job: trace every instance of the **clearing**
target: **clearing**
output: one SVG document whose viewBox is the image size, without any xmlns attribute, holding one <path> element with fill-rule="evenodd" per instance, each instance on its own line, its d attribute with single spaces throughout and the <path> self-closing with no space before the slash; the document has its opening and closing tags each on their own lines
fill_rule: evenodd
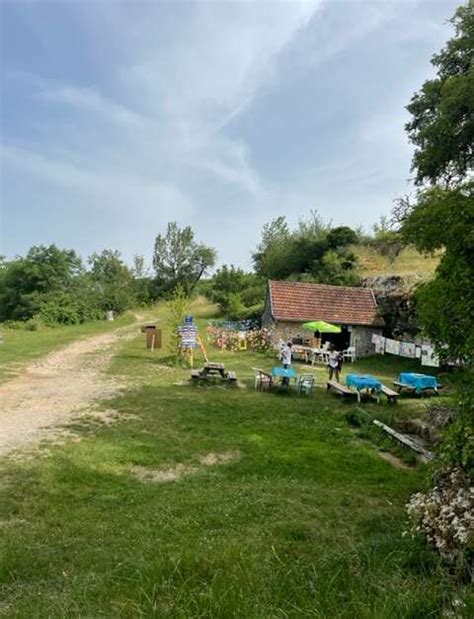
<svg viewBox="0 0 474 619">
<path fill-rule="evenodd" d="M 6 385 L 11 411 L 2 413 L 2 422 L 19 407 L 38 407 L 36 415 L 56 409 L 55 424 L 64 416 L 71 430 L 69 411 L 114 409 L 119 421 L 109 424 L 72 414 L 75 439 L 37 447 L 24 459 L 20 449 L 0 459 L 0 617 L 202 617 L 229 618 L 296 617 L 346 618 L 467 617 L 473 615 L 472 590 L 452 580 L 435 555 L 418 540 L 402 535 L 406 526 L 404 506 L 412 492 L 422 488 L 426 465 L 398 467 L 378 455 L 393 446 L 386 437 L 379 447 L 372 438 L 355 433 L 345 418 L 357 408 L 325 392 L 325 369 L 314 367 L 317 385 L 313 399 L 254 391 L 252 367 L 272 368 L 273 357 L 249 352 L 233 353 L 208 350 L 210 357 L 236 372 L 243 388 L 189 385 L 190 370 L 173 366 L 166 350 L 146 351 L 143 336 L 135 326 L 129 331 L 99 334 L 55 352 L 38 363 L 35 377 L 21 375 Z M 423 414 L 426 401 L 401 397 L 397 406 L 362 403 L 364 409 L 389 424 L 394 415 L 409 418 Z M 406 362 L 386 357 L 357 362 L 350 370 L 375 373 L 390 382 Z M 30 382 L 35 386 L 22 405 L 20 386 Z M 158 311 L 162 326 L 166 322 L 165 308 Z M 202 316 L 210 311 L 204 306 L 198 306 Z M 202 335 L 206 321 L 199 320 Z M 450 397 L 441 394 L 438 403 Z"/>
</svg>

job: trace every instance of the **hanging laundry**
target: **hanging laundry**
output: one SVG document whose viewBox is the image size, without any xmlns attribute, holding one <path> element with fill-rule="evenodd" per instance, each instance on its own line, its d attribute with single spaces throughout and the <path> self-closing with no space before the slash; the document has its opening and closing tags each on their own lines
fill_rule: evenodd
<svg viewBox="0 0 474 619">
<path fill-rule="evenodd" d="M 430 345 L 422 345 L 421 350 L 421 365 L 433 367 L 439 367 L 440 363 L 439 362 L 439 357 L 436 353 L 434 348 Z"/>
<path fill-rule="evenodd" d="M 400 350 L 399 352 L 400 356 L 410 358 L 416 358 L 416 346 L 414 343 L 404 342 L 400 342 Z"/>
<path fill-rule="evenodd" d="M 395 355 L 399 355 L 400 353 L 400 343 L 401 342 L 387 338 L 385 340 L 385 352 L 391 354 Z"/>
</svg>

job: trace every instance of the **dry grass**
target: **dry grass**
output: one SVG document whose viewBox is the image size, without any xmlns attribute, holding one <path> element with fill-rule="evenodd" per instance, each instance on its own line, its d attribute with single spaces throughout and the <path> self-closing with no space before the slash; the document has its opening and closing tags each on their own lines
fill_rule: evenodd
<svg viewBox="0 0 474 619">
<path fill-rule="evenodd" d="M 392 264 L 387 257 L 382 255 L 374 249 L 366 246 L 359 246 L 353 249 L 360 262 L 360 272 L 363 277 L 371 277 L 389 275 L 399 275 L 407 277 L 410 280 L 424 281 L 432 277 L 439 262 L 439 256 L 425 256 L 421 254 L 413 248 L 405 248 Z"/>
</svg>

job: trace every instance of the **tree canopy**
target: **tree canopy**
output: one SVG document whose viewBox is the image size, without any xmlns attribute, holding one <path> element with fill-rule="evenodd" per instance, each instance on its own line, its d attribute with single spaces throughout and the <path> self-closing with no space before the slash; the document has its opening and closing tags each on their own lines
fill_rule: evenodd
<svg viewBox="0 0 474 619">
<path fill-rule="evenodd" d="M 184 286 L 186 293 L 190 293 L 207 270 L 216 264 L 216 250 L 194 240 L 194 232 L 190 226 L 180 228 L 176 222 L 169 222 L 167 228 L 166 234 L 156 236 L 153 258 L 153 264 L 156 275 L 156 283 L 160 292 L 168 293 L 172 291 L 179 285 Z"/>
<path fill-rule="evenodd" d="M 418 184 L 443 182 L 449 185 L 461 182 L 473 167 L 474 149 L 474 70 L 473 66 L 474 46 L 474 5 L 471 0 L 467 5 L 459 7 L 451 21 L 455 30 L 455 35 L 438 54 L 433 56 L 432 63 L 437 70 L 437 75 L 434 79 L 426 81 L 419 92 L 415 94 L 407 108 L 412 116 L 406 127 L 410 139 L 416 148 L 412 168 L 415 173 L 415 179 Z"/>
<path fill-rule="evenodd" d="M 418 184 L 429 184 L 418 192 L 416 203 L 412 205 L 406 203 L 401 212 L 402 233 L 405 239 L 424 252 L 443 251 L 435 279 L 421 287 L 418 297 L 420 314 L 425 331 L 436 344 L 441 355 L 464 359 L 468 363 L 472 363 L 474 347 L 474 193 L 473 172 L 474 124 L 474 4 L 471 2 L 457 10 L 452 20 L 456 34 L 432 60 L 438 71 L 435 79 L 427 81 L 407 107 L 413 118 L 407 125 L 407 131 L 416 148 L 413 160 L 413 166 Z"/>
</svg>

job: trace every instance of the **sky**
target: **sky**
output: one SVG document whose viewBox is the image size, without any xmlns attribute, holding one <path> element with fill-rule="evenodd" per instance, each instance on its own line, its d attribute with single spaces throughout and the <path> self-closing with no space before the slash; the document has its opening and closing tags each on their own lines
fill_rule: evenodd
<svg viewBox="0 0 474 619">
<path fill-rule="evenodd" d="M 127 261 L 139 253 L 150 263 L 155 237 L 164 232 L 169 221 L 192 226 L 198 240 L 217 248 L 219 264 L 228 263 L 251 269 L 251 252 L 259 241 L 262 224 L 284 214 L 292 225 L 314 210 L 332 224 L 370 227 L 391 210 L 393 198 L 413 191 L 409 178 L 412 150 L 403 127 L 408 118 L 405 106 L 424 81 L 435 74 L 429 60 L 453 34 L 448 21 L 460 0 L 379 0 L 253 1 L 52 0 L 0 0 L 1 56 L 0 253 L 10 257 L 25 253 L 31 245 L 52 244 L 75 249 L 84 257 L 107 248 L 118 249 Z"/>
</svg>

